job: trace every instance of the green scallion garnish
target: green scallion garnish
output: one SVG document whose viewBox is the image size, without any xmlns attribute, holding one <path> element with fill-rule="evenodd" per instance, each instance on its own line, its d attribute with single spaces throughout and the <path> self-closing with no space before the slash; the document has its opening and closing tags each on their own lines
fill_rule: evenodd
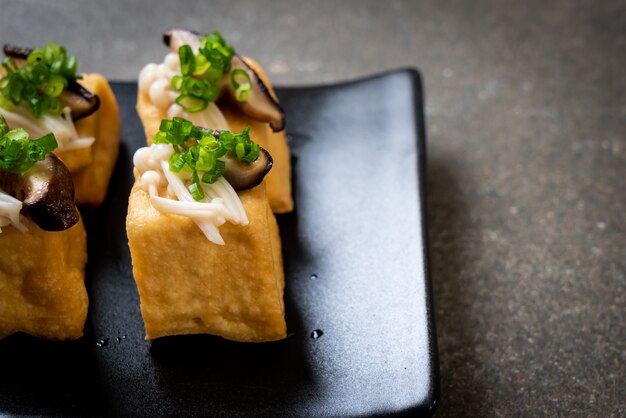
<svg viewBox="0 0 626 418">
<path fill-rule="evenodd" d="M 173 90 L 180 93 L 175 102 L 188 112 L 192 113 L 204 110 L 210 102 L 217 100 L 220 90 L 218 83 L 220 79 L 231 71 L 231 61 L 235 53 L 234 47 L 226 42 L 219 32 L 215 32 L 200 39 L 201 46 L 198 53 L 194 55 L 192 48 L 188 45 L 181 46 L 178 51 L 181 68 L 181 74 L 173 77 L 171 85 Z M 231 82 L 235 90 L 235 96 L 238 101 L 246 101 L 252 89 L 249 75 L 243 69 L 237 69 L 231 72 Z"/>
<path fill-rule="evenodd" d="M 173 77 L 171 85 L 173 90 L 180 93 L 175 102 L 188 112 L 192 113 L 204 110 L 210 102 L 214 102 L 218 97 L 220 90 L 216 83 L 230 70 L 230 63 L 234 53 L 234 48 L 224 40 L 217 31 L 208 36 L 200 39 L 201 45 L 199 53 L 194 55 L 192 48 L 188 45 L 181 46 L 178 51 L 181 68 L 181 75 Z"/>
<path fill-rule="evenodd" d="M 204 198 L 204 193 L 200 182 L 211 184 L 218 180 L 223 174 L 225 167 L 225 163 L 221 158 L 229 152 L 239 160 L 247 164 L 254 162 L 259 157 L 260 149 L 258 144 L 251 140 L 249 136 L 250 128 L 246 127 L 241 133 L 226 131 L 213 132 L 196 127 L 189 121 L 183 118 L 177 117 L 171 120 L 165 119 L 161 121 L 160 129 L 152 141 L 156 144 L 161 143 L 172 144 L 174 151 L 169 160 L 170 171 L 177 173 L 186 170 L 191 171 L 191 183 L 188 189 L 195 200 L 200 200 Z"/>
<path fill-rule="evenodd" d="M 45 113 L 57 115 L 62 113 L 62 107 L 59 97 L 70 81 L 79 79 L 81 77 L 76 75 L 77 61 L 75 56 L 68 55 L 64 47 L 50 42 L 45 47 L 36 49 L 28 55 L 25 63 L 20 66 L 13 58 L 6 58 L 1 62 L 5 75 L 0 78 L 0 107 L 8 108 L 14 105 L 25 104 L 36 118 L 40 118 Z"/>
<path fill-rule="evenodd" d="M 32 167 L 36 162 L 44 159 L 47 154 L 57 148 L 58 145 L 54 135 L 49 133 L 37 139 L 30 140 L 27 132 L 21 128 L 10 130 L 6 121 L 1 115 L 0 117 L 0 169 L 15 173 L 21 173 L 26 171 Z"/>
<path fill-rule="evenodd" d="M 235 97 L 237 101 L 246 101 L 252 89 L 251 81 L 249 76 L 247 72 L 241 69 L 234 69 L 231 74 L 231 82 L 235 90 Z M 237 81 L 238 77 L 241 82 Z"/>
</svg>

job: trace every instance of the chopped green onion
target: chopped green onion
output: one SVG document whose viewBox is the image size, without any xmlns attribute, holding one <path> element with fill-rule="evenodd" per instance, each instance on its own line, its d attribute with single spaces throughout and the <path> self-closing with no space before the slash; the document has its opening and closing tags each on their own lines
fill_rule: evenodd
<svg viewBox="0 0 626 418">
<path fill-rule="evenodd" d="M 24 65 L 20 67 L 14 59 L 6 58 L 1 62 L 5 73 L 0 79 L 0 106 L 5 107 L 16 105 L 25 104 L 36 118 L 40 118 L 45 113 L 56 115 L 61 114 L 62 108 L 59 97 L 70 81 L 81 78 L 76 75 L 77 65 L 76 57 L 68 55 L 64 47 L 50 42 L 45 47 L 36 49 L 29 54 Z"/>
<path fill-rule="evenodd" d="M 246 127 L 241 133 L 233 133 L 229 131 L 220 131 L 220 138 L 223 142 L 226 149 L 233 153 L 241 161 L 248 164 L 252 163 L 258 158 L 260 151 L 259 145 L 250 139 L 249 135 L 250 127 Z"/>
<path fill-rule="evenodd" d="M 62 92 L 67 86 L 67 80 L 60 76 L 51 76 L 47 83 L 43 86 L 43 90 L 44 94 L 48 96 L 55 97 L 59 96 Z"/>
<path fill-rule="evenodd" d="M 247 101 L 249 95 L 252 89 L 251 80 L 249 74 L 245 70 L 241 69 L 234 69 L 231 74 L 231 82 L 235 90 L 235 97 L 237 101 Z M 241 83 L 237 81 L 237 77 L 242 77 L 246 80 Z"/>
<path fill-rule="evenodd" d="M 169 162 L 170 169 L 171 171 L 176 173 L 180 172 L 183 168 L 185 164 L 185 161 L 181 153 L 175 152 L 170 157 L 168 162 Z"/>
<path fill-rule="evenodd" d="M 20 128 L 9 130 L 6 120 L 0 115 L 0 169 L 16 173 L 21 173 L 26 171 L 32 167 L 36 162 L 44 159 L 47 154 L 57 148 L 58 144 L 53 134 L 49 133 L 37 139 L 29 140 L 29 135 L 25 130 Z"/>
<path fill-rule="evenodd" d="M 181 70 L 183 76 L 189 76 L 194 74 L 195 68 L 195 60 L 194 55 L 192 49 L 189 45 L 184 45 L 179 48 L 179 55 Z"/>
<path fill-rule="evenodd" d="M 203 199 L 204 197 L 204 193 L 202 188 L 200 184 L 200 181 L 198 177 L 198 173 L 194 170 L 192 177 L 192 181 L 189 187 L 188 188 L 194 200 L 198 201 Z"/>
<path fill-rule="evenodd" d="M 214 136 L 212 132 L 193 126 L 192 122 L 180 117 L 176 117 L 171 120 L 162 119 L 159 131 L 153 139 L 153 143 L 163 143 L 172 144 L 175 151 L 169 159 L 169 167 L 172 172 L 178 173 L 184 170 L 190 170 L 192 180 L 188 188 L 195 200 L 200 200 L 204 198 L 204 194 L 200 181 L 211 185 L 221 177 L 225 169 L 225 163 L 221 158 L 229 152 L 241 161 L 247 164 L 254 162 L 258 158 L 260 151 L 260 146 L 249 138 L 250 127 L 246 127 L 242 132 L 238 133 L 227 131 L 219 131 L 219 135 Z"/>
<path fill-rule="evenodd" d="M 205 109 L 209 103 L 217 100 L 220 90 L 218 83 L 221 78 L 230 71 L 232 58 L 235 52 L 233 46 L 227 43 L 217 31 L 208 36 L 200 39 L 201 46 L 198 53 L 194 55 L 192 48 L 187 44 L 180 47 L 178 53 L 181 66 L 181 75 L 177 75 L 172 78 L 171 86 L 173 90 L 179 94 L 175 102 L 186 111 L 192 113 L 199 112 Z"/>
<path fill-rule="evenodd" d="M 216 167 L 212 171 L 208 171 L 204 173 L 202 177 L 202 181 L 208 184 L 212 184 L 217 181 L 222 174 L 225 168 L 225 162 L 221 160 L 216 160 Z"/>
<path fill-rule="evenodd" d="M 3 137 L 9 130 L 8 124 L 4 118 L 5 117 L 0 116 L 0 137 Z"/>
<path fill-rule="evenodd" d="M 199 112 L 203 110 L 208 106 L 209 102 L 208 100 L 202 100 L 191 96 L 186 94 L 179 96 L 174 102 L 179 105 L 189 113 L 194 113 Z"/>
<path fill-rule="evenodd" d="M 181 75 L 174 75 L 171 82 L 171 88 L 176 91 L 180 91 L 181 88 L 182 90 L 182 86 L 184 79 Z"/>
</svg>

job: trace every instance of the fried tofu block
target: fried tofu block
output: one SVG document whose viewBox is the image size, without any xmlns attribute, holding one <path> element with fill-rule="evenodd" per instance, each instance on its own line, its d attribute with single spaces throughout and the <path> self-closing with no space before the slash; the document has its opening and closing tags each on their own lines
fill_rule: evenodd
<svg viewBox="0 0 626 418">
<path fill-rule="evenodd" d="M 247 126 L 251 127 L 250 137 L 272 155 L 273 161 L 273 167 L 266 177 L 267 185 L 267 196 L 273 211 L 277 213 L 286 213 L 293 210 L 293 203 L 291 189 L 291 167 L 290 152 L 284 131 L 274 133 L 267 123 L 256 121 L 237 110 L 222 106 L 220 108 L 230 126 L 232 131 L 240 132 Z M 162 119 L 167 119 L 167 111 L 154 106 L 146 93 L 139 92 L 137 110 L 143 124 L 146 136 L 149 144 L 158 131 Z M 249 58 L 244 59 L 257 73 L 275 98 L 275 94 L 265 74 L 259 65 L 253 60 Z"/>
<path fill-rule="evenodd" d="M 277 341 L 286 337 L 283 300 L 284 282 L 280 242 L 276 221 L 266 198 L 265 182 L 255 188 L 238 193 L 251 223 L 246 226 L 225 223 L 219 230 L 227 245 L 222 246 L 211 243 L 190 218 L 161 213 L 152 207 L 149 195 L 136 185 L 131 192 L 127 221 L 127 231 L 133 264 L 133 272 L 141 298 L 141 310 L 148 340 L 170 335 L 213 333 L 230 340 L 245 342 Z"/>
<path fill-rule="evenodd" d="M 112 90 L 106 79 L 101 74 L 84 74 L 80 83 L 86 88 L 99 96 L 101 104 L 99 110 L 87 117 L 76 122 L 76 129 L 81 137 L 96 137 L 93 146 L 89 148 L 56 153 L 64 162 L 72 174 L 75 186 L 76 200 L 78 205 L 99 206 L 104 201 L 119 149 L 121 126 L 118 106 Z"/>
<path fill-rule="evenodd" d="M 70 229 L 58 232 L 43 231 L 32 222 L 28 224 L 29 232 L 23 233 L 12 227 L 4 227 L 0 236 L 0 339 L 16 332 L 24 332 L 37 337 L 54 340 L 73 340 L 82 336 L 88 308 L 88 298 L 84 283 L 84 269 L 86 262 L 86 235 L 82 220 Z"/>
</svg>

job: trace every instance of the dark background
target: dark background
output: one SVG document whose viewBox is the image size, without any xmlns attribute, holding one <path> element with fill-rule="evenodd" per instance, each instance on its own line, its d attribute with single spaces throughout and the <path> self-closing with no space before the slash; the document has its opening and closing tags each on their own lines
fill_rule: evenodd
<svg viewBox="0 0 626 418">
<path fill-rule="evenodd" d="M 437 1 L 421 2 L 399 1 L 168 1 L 0 1 L 0 42 L 37 46 L 54 39 L 79 57 L 80 71 L 99 71 L 114 80 L 134 80 L 143 64 L 161 60 L 165 52 L 160 40 L 162 30 L 178 25 L 204 31 L 220 30 L 241 52 L 258 59 L 276 85 L 318 84 L 348 79 L 399 67 L 418 67 L 424 77 L 428 147 L 428 217 L 431 241 L 431 264 L 441 367 L 442 398 L 437 416 L 623 416 L 626 412 L 626 247 L 626 2 L 622 1 Z"/>
</svg>

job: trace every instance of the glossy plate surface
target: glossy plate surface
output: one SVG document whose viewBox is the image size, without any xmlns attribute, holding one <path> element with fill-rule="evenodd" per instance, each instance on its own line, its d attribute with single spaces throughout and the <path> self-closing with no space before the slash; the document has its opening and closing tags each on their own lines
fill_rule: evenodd
<svg viewBox="0 0 626 418">
<path fill-rule="evenodd" d="M 125 83 L 114 83 L 124 123 L 120 156 L 105 204 L 99 209 L 83 211 L 88 233 L 89 255 L 87 275 L 90 309 L 83 339 L 72 342 L 48 342 L 17 334 L 0 342 L 0 415 L 89 416 L 289 415 L 314 416 L 397 414 L 430 414 L 438 398 L 438 364 L 426 257 L 424 183 L 424 130 L 421 81 L 416 71 L 404 70 L 338 85 L 277 89 L 287 115 L 287 129 L 293 153 L 295 213 L 279 217 L 287 286 L 285 296 L 289 338 L 278 343 L 242 344 L 207 335 L 163 338 L 150 343 L 145 340 L 124 226 L 128 196 L 132 183 L 132 154 L 145 143 L 144 133 L 135 111 L 136 85 Z"/>
</svg>

